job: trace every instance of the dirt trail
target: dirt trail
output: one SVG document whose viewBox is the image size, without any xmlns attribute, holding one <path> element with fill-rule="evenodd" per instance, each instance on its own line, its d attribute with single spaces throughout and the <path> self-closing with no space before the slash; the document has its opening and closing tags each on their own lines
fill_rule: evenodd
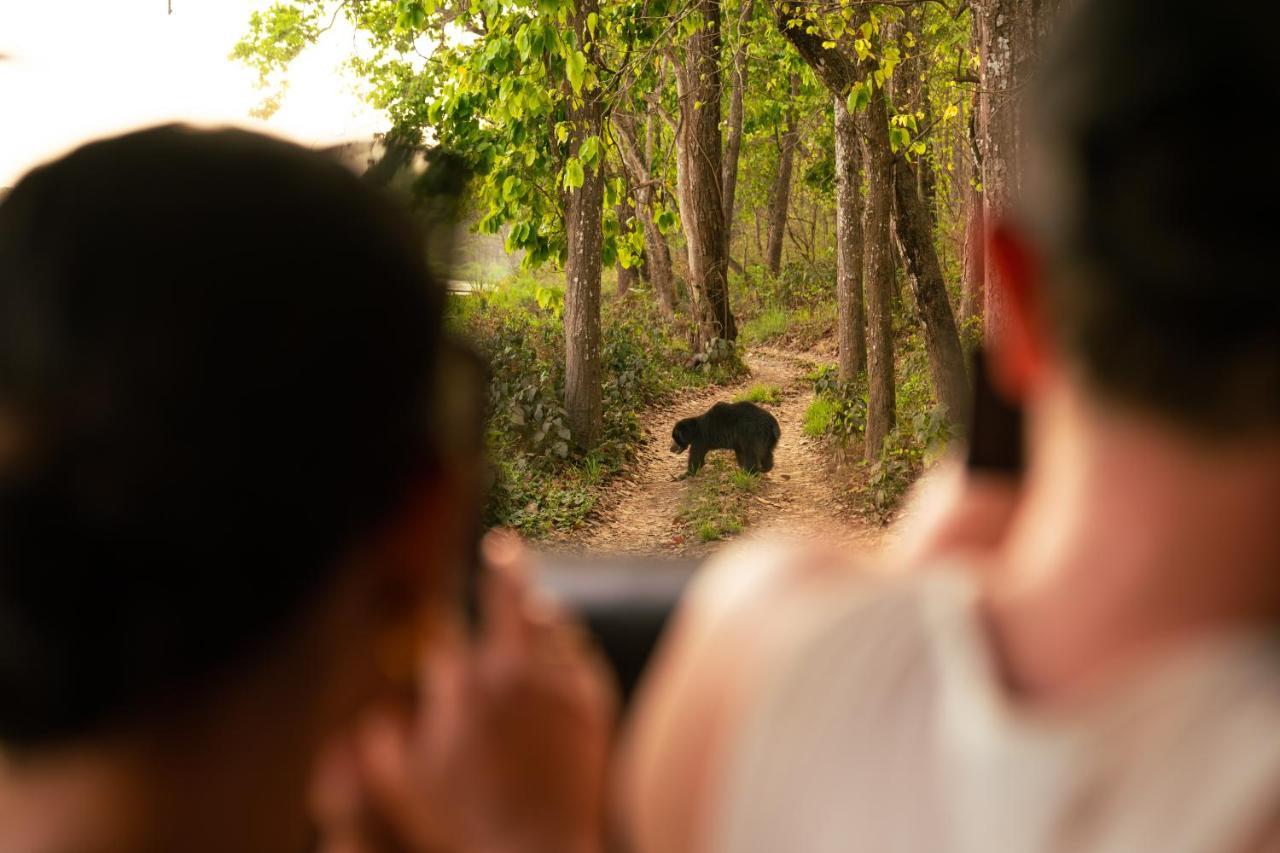
<svg viewBox="0 0 1280 853">
<path fill-rule="evenodd" d="M 747 533 L 776 532 L 791 536 L 866 545 L 876 542 L 881 533 L 853 515 L 841 501 L 827 453 L 803 432 L 803 416 L 813 397 L 810 383 L 803 378 L 813 364 L 800 354 L 774 349 L 761 348 L 750 351 L 745 358 L 752 374 L 735 385 L 694 391 L 668 404 L 650 409 L 642 418 L 643 441 L 631 471 L 612 481 L 591 523 L 552 546 L 598 553 L 703 555 L 721 546 L 723 542 L 701 543 L 676 520 L 688 482 L 674 480 L 687 465 L 687 456 L 669 453 L 671 427 L 678 419 L 699 415 L 718 400 L 727 400 L 754 384 L 775 384 L 782 392 L 778 405 L 766 406 L 780 422 L 781 436 L 775 455 L 775 468 L 763 476 L 763 487 L 752 497 Z"/>
</svg>

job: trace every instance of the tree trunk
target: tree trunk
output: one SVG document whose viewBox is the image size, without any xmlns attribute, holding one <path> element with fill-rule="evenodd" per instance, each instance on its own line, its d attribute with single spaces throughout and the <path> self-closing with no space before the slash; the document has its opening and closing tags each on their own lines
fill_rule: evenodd
<svg viewBox="0 0 1280 853">
<path fill-rule="evenodd" d="M 737 329 L 729 306 L 727 280 L 727 257 L 721 189 L 721 150 L 720 121 L 721 85 L 719 64 L 721 41 L 719 0 L 695 0 L 694 9 L 701 13 L 705 25 L 689 36 L 684 45 L 684 62 L 675 64 L 681 114 L 677 137 L 678 149 L 677 165 L 682 219 L 688 245 L 690 291 L 694 294 L 700 343 L 704 345 L 713 338 L 736 339 Z"/>
<path fill-rule="evenodd" d="M 645 241 L 646 269 L 661 312 L 668 321 L 675 320 L 675 289 L 669 245 L 654 220 L 652 203 L 653 193 L 653 181 L 649 171 L 648 151 L 642 160 L 638 147 L 633 117 L 614 112 L 613 120 L 619 152 L 635 190 L 637 215 L 640 219 Z M 647 126 L 647 142 L 652 139 L 651 122 Z"/>
<path fill-rule="evenodd" d="M 982 315 L 985 285 L 985 238 L 983 193 L 971 183 L 967 190 L 963 258 L 963 294 L 961 304 L 961 320 L 966 323 Z"/>
<path fill-rule="evenodd" d="M 977 138 L 977 119 L 978 97 L 975 93 L 967 131 L 968 149 L 959 157 L 961 164 L 959 182 L 963 184 L 964 202 L 964 231 L 962 241 L 963 270 L 962 275 L 962 295 L 960 316 L 964 324 L 982 316 L 985 286 L 986 242 L 984 207 L 985 202 L 981 186 L 982 171 Z"/>
<path fill-rule="evenodd" d="M 848 111 L 845 98 L 836 94 L 834 101 L 835 140 L 837 279 L 838 312 L 837 327 L 839 376 L 842 381 L 850 382 L 866 369 L 866 350 L 862 276 L 863 244 L 862 221 L 862 200 L 860 190 L 861 151 L 855 118 Z"/>
<path fill-rule="evenodd" d="M 726 256 L 731 255 L 732 237 L 732 227 L 734 219 L 737 177 L 744 120 L 744 96 L 748 73 L 747 57 L 748 49 L 748 35 L 745 31 L 749 25 L 755 0 L 741 0 L 731 78 L 731 89 L 722 168 L 722 184 Z"/>
<path fill-rule="evenodd" d="M 863 282 L 866 293 L 868 337 L 868 407 L 865 437 L 865 454 L 868 461 L 878 458 L 885 439 L 894 426 L 896 413 L 892 327 L 892 306 L 894 290 L 894 271 L 890 227 L 893 197 L 893 164 L 889 140 L 886 96 L 883 87 L 874 87 L 870 102 L 861 117 L 863 131 L 862 138 L 867 187 L 863 226 Z"/>
<path fill-rule="evenodd" d="M 1047 32 L 1059 5 L 1057 0 L 982 0 L 974 3 L 980 54 L 980 94 L 977 115 L 978 147 L 981 161 L 985 228 L 990 229 L 1008 210 L 1019 183 L 1017 150 L 1019 145 L 1017 96 L 1035 59 L 1036 44 Z M 1007 298 L 995 264 L 984 264 L 984 313 L 985 337 L 990 342 L 1003 336 L 1007 320 Z"/>
<path fill-rule="evenodd" d="M 951 422 L 961 422 L 967 415 L 969 392 L 962 348 L 933 238 L 931 218 L 918 193 L 918 178 L 911 166 L 902 157 L 894 160 L 894 229 L 902 250 L 906 276 L 912 287 L 923 329 L 931 376 L 937 400 L 945 407 Z"/>
<path fill-rule="evenodd" d="M 583 186 L 565 192 L 567 248 L 565 305 L 563 318 L 566 348 L 565 411 L 573 442 L 581 449 L 592 449 L 598 441 L 602 430 L 600 294 L 603 238 L 602 225 L 604 190 L 603 161 L 601 156 L 593 166 L 585 167 Z M 602 132 L 602 114 L 599 92 L 583 90 L 580 98 L 570 95 L 570 155 L 576 157 L 583 141 Z M 581 44 L 586 42 L 586 16 L 597 12 L 598 0 L 581 0 L 575 15 L 574 23 Z"/>
<path fill-rule="evenodd" d="M 630 267 L 626 267 L 620 262 L 616 264 L 617 287 L 617 295 L 621 297 L 626 295 L 639 278 L 639 265 L 635 263 Z M 632 221 L 636 215 L 635 207 L 629 195 L 624 195 L 615 206 L 615 211 L 619 224 L 620 232 L 624 233 L 630 230 Z"/>
<path fill-rule="evenodd" d="M 779 153 L 778 168 L 770 197 L 768 242 L 766 258 L 766 265 L 772 275 L 776 276 L 780 273 L 783 242 L 785 236 L 792 179 L 794 152 L 798 142 L 798 115 L 794 103 L 798 96 L 799 76 L 792 73 L 790 80 L 790 88 L 792 96 L 792 105 L 787 114 L 787 126 L 779 139 Z"/>
</svg>

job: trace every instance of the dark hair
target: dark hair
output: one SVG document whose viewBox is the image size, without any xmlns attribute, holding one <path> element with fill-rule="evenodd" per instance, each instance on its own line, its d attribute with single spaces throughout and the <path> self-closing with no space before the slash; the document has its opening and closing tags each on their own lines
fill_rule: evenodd
<svg viewBox="0 0 1280 853">
<path fill-rule="evenodd" d="M 1280 428 L 1280 293 L 1275 272 L 1280 184 L 1277 170 L 1255 157 L 1253 128 L 1278 105 L 1269 42 L 1279 15 L 1272 5 L 1225 0 L 1212 6 L 1177 2 L 1152 5 L 1142 0 L 1080 0 L 1061 22 L 1053 48 L 1029 100 L 1029 166 L 1024 182 L 1024 208 L 1049 255 L 1047 313 L 1067 352 L 1080 362 L 1090 382 L 1103 394 L 1159 414 L 1205 435 L 1229 435 Z"/>
<path fill-rule="evenodd" d="M 26 176 L 0 206 L 0 742 L 23 744 L 84 733 L 125 718 L 147 703 L 179 692 L 246 654 L 302 606 L 353 543 L 392 510 L 411 481 L 431 465 L 427 418 L 442 312 L 442 291 L 428 280 L 422 240 L 399 210 L 334 161 L 284 142 L 241 131 L 161 127 L 91 144 Z"/>
</svg>

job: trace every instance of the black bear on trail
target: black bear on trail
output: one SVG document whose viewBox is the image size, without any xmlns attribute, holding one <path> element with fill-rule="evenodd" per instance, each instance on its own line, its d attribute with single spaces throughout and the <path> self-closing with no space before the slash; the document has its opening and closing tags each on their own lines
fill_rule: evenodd
<svg viewBox="0 0 1280 853">
<path fill-rule="evenodd" d="M 703 465 L 706 453 L 710 450 L 723 449 L 733 450 L 739 467 L 749 472 L 768 472 L 773 466 L 773 451 L 780 436 L 780 427 L 775 417 L 755 404 L 748 402 L 727 403 L 718 401 L 702 416 L 680 420 L 673 428 L 671 453 L 681 453 L 688 447 L 690 451 L 686 476 L 694 475 Z"/>
</svg>

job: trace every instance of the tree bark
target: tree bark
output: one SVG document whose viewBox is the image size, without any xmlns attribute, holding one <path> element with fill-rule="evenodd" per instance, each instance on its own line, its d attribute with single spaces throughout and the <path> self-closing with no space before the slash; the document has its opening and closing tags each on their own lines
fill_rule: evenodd
<svg viewBox="0 0 1280 853">
<path fill-rule="evenodd" d="M 769 230 L 766 263 L 771 274 L 778 275 L 781 267 L 781 258 L 786 228 L 791 189 L 794 154 L 798 142 L 799 126 L 798 114 L 794 104 L 798 96 L 799 84 L 798 75 L 792 74 L 790 80 L 790 89 L 792 97 L 792 105 L 787 113 L 787 126 L 779 138 L 779 161 L 770 199 L 769 216 Z"/>
<path fill-rule="evenodd" d="M 902 250 L 906 276 L 912 288 L 923 329 L 932 382 L 938 402 L 944 406 L 951 422 L 960 422 L 966 417 L 969 395 L 963 351 L 933 238 L 931 218 L 918 193 L 918 180 L 915 170 L 902 157 L 894 160 L 894 229 Z"/>
<path fill-rule="evenodd" d="M 839 379 L 846 382 L 852 381 L 866 369 L 866 349 L 862 278 L 863 270 L 862 200 L 860 190 L 861 149 L 855 117 L 848 112 L 845 98 L 838 95 L 833 97 L 835 132 L 837 280 L 838 313 L 837 322 Z"/>
<path fill-rule="evenodd" d="M 863 223 L 863 282 L 866 293 L 867 317 L 868 408 L 865 436 L 865 455 L 868 460 L 877 459 L 887 436 L 894 426 L 896 415 L 892 306 L 894 287 L 894 271 L 890 229 L 893 199 L 893 163 L 889 140 L 886 95 L 883 87 L 873 87 L 870 101 L 861 117 L 863 153 L 866 173 L 867 191 Z"/>
<path fill-rule="evenodd" d="M 640 218 L 645 241 L 646 267 L 661 312 L 668 321 L 675 320 L 675 288 L 669 244 L 654 220 L 652 200 L 654 183 L 648 167 L 648 154 L 642 159 L 638 148 L 633 117 L 614 111 L 613 120 L 618 149 L 635 190 L 637 214 Z M 647 139 L 652 139 L 652 133 L 647 133 Z M 647 131 L 653 126 L 650 121 Z"/>
<path fill-rule="evenodd" d="M 626 267 L 619 261 L 616 266 L 617 286 L 616 292 L 618 296 L 625 296 L 633 285 L 639 280 L 639 264 L 634 264 L 630 267 Z M 636 208 L 629 194 L 619 199 L 615 207 L 615 211 L 619 225 L 620 233 L 628 232 L 632 221 L 636 216 Z"/>
<path fill-rule="evenodd" d="M 1017 96 L 1034 61 L 1037 44 L 1049 30 L 1059 4 L 1057 0 L 975 0 L 973 6 L 976 17 L 980 60 L 980 92 L 977 115 L 977 137 L 981 163 L 984 206 L 984 227 L 989 230 L 1006 214 L 1019 183 L 1017 150 L 1019 145 Z M 986 340 L 991 343 L 1003 336 L 1007 322 L 1007 297 L 996 266 L 988 263 L 984 268 L 984 329 Z"/>
<path fill-rule="evenodd" d="M 734 219 L 737 178 L 744 119 L 744 97 L 748 74 L 748 40 L 746 31 L 754 8 L 754 0 L 741 0 L 731 78 L 731 91 L 729 101 L 729 113 L 726 131 L 722 172 L 722 184 L 726 249 L 726 257 L 731 256 L 732 228 Z"/>
<path fill-rule="evenodd" d="M 975 95 L 967 131 L 968 150 L 960 156 L 961 167 L 959 181 L 963 183 L 964 203 L 964 232 L 962 238 L 962 252 L 963 264 L 962 279 L 961 322 L 966 323 L 982 316 L 985 287 L 986 243 L 984 208 L 985 203 L 981 186 L 981 160 L 978 152 L 977 125 L 978 96 Z"/>
<path fill-rule="evenodd" d="M 720 124 L 721 82 L 719 65 L 721 44 L 719 0 L 694 0 L 694 9 L 701 13 L 705 25 L 688 37 L 683 47 L 684 59 L 675 65 L 681 115 L 677 136 L 678 150 L 677 162 L 681 212 L 688 248 L 690 289 L 694 295 L 699 343 L 704 344 L 717 337 L 734 340 L 738 332 L 729 304 L 727 280 L 727 244 L 725 238 L 721 186 L 721 147 Z"/>
<path fill-rule="evenodd" d="M 972 183 L 967 189 L 963 259 L 963 294 L 961 302 L 961 319 L 965 324 L 982 315 L 985 287 L 985 248 L 984 206 L 983 193 Z"/>
<path fill-rule="evenodd" d="M 602 224 L 604 192 L 603 160 L 601 156 L 593 166 L 585 167 L 583 186 L 565 192 L 567 249 L 565 306 L 563 318 L 566 350 L 565 403 L 566 418 L 574 444 L 582 449 L 591 449 L 598 443 L 602 429 L 600 294 L 603 237 Z M 598 90 L 584 90 L 578 98 L 569 91 L 570 155 L 576 157 L 584 140 L 602 131 L 602 109 Z M 580 0 L 573 21 L 581 43 L 586 43 L 586 15 L 597 12 L 598 0 Z M 599 61 L 593 54 L 590 61 Z"/>
</svg>

